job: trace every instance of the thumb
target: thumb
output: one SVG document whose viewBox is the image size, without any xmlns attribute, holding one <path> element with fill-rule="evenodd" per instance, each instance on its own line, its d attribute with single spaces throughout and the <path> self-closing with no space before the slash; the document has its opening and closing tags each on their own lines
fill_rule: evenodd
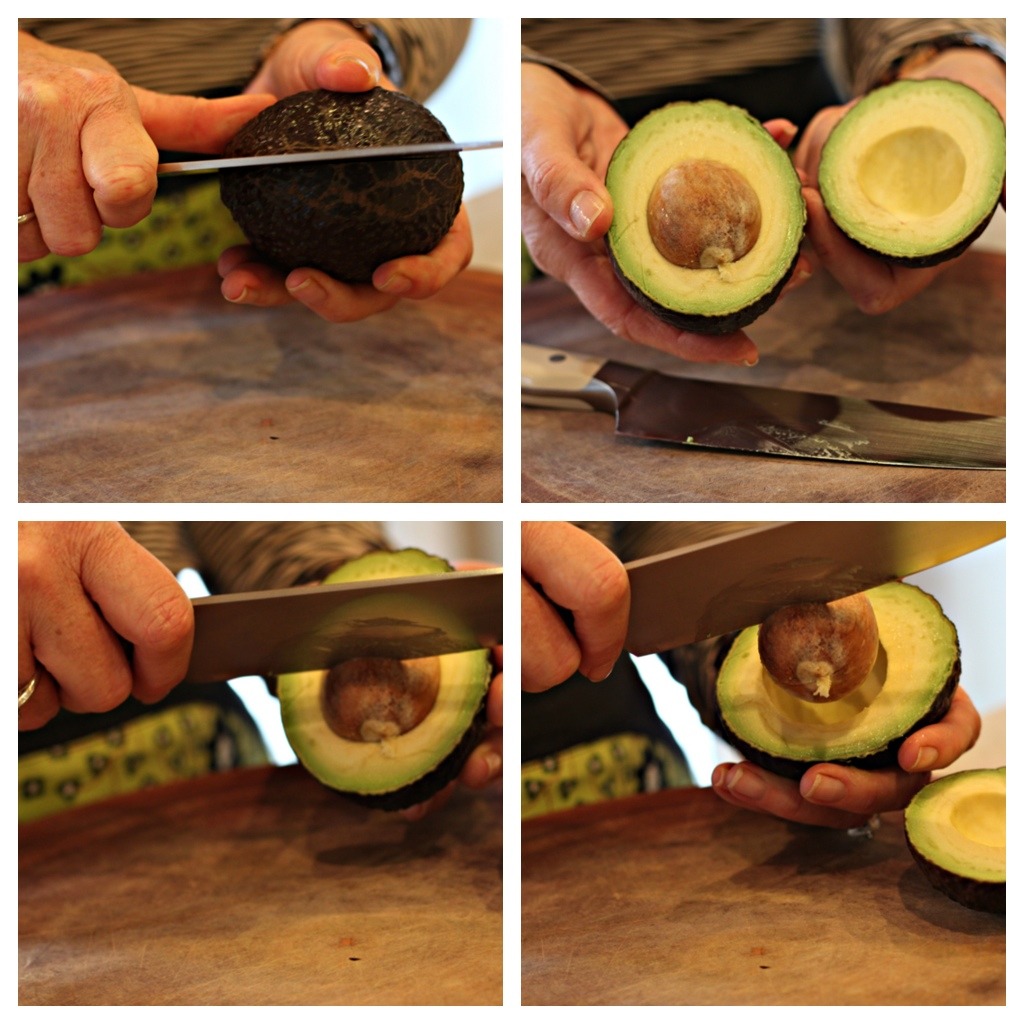
<svg viewBox="0 0 1024 1024">
<path fill-rule="evenodd" d="M 134 89 L 143 125 L 158 148 L 198 153 L 218 153 L 246 122 L 275 101 L 275 97 L 268 94 L 247 94 L 213 100 L 189 96 L 161 94 L 138 88 Z"/>
<path fill-rule="evenodd" d="M 576 147 L 574 126 L 562 111 L 546 108 L 524 113 L 523 130 L 522 172 L 525 186 L 530 192 L 538 206 L 566 232 L 581 241 L 589 241 L 603 235 L 609 228 L 612 218 L 612 202 L 601 177 L 580 158 Z"/>
</svg>

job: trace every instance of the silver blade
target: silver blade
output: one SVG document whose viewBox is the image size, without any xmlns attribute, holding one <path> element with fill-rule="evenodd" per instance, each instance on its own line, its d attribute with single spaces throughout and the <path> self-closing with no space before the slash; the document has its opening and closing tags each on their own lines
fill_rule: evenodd
<svg viewBox="0 0 1024 1024">
<path fill-rule="evenodd" d="M 189 161 L 163 163 L 157 166 L 157 174 L 175 174 L 212 171 L 224 169 L 274 166 L 322 161 L 343 161 L 388 158 L 406 158 L 450 152 L 482 150 L 500 148 L 503 142 L 492 140 L 466 143 L 444 142 L 397 145 L 288 153 L 244 157 L 214 158 Z"/>
<path fill-rule="evenodd" d="M 195 640 L 186 682 L 211 682 L 251 675 L 262 676 L 325 668 L 352 657 L 416 658 L 482 648 L 500 643 L 502 632 L 502 572 L 500 568 L 213 596 L 194 600 Z"/>
<path fill-rule="evenodd" d="M 833 600 L 946 562 L 1005 537 L 1005 522 L 768 522 L 694 545 L 632 562 L 626 566 L 632 588 L 627 650 L 642 656 L 761 623 L 770 613 L 787 604 Z"/>
<path fill-rule="evenodd" d="M 757 386 L 695 380 L 574 353 L 523 344 L 523 403 L 567 408 L 588 407 L 616 415 L 616 433 L 631 437 L 695 447 L 748 453 L 861 463 L 939 468 L 1005 470 L 1005 416 Z"/>
</svg>

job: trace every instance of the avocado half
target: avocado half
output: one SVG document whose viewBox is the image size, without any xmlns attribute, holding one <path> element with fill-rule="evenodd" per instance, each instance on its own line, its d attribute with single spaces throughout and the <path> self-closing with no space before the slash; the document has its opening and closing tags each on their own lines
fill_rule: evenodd
<svg viewBox="0 0 1024 1024">
<path fill-rule="evenodd" d="M 925 876 L 934 887 L 952 899 L 972 909 L 1005 914 L 1006 881 L 1006 766 L 995 769 L 974 769 L 950 774 L 928 784 L 917 793 L 906 809 L 904 818 L 906 840 L 911 853 Z"/>
<path fill-rule="evenodd" d="M 461 205 L 464 175 L 459 155 L 453 152 L 408 158 L 331 161 L 221 170 L 221 199 L 261 257 L 287 271 L 300 267 L 318 268 L 340 281 L 368 283 L 377 267 L 394 258 L 431 252 L 449 231 Z M 226 147 L 225 156 L 246 156 L 452 141 L 440 121 L 417 102 L 398 92 L 377 88 L 362 93 L 337 93 L 325 90 L 306 91 L 284 98 L 245 124 Z"/>
<path fill-rule="evenodd" d="M 383 656 L 356 658 L 325 671 L 313 671 L 280 676 L 276 682 L 284 729 L 297 758 L 319 781 L 364 805 L 385 810 L 399 810 L 427 800 L 457 776 L 486 729 L 486 699 L 492 675 L 489 651 L 478 650 L 400 661 L 383 649 Z M 327 584 L 451 572 L 449 563 L 414 548 L 395 552 L 375 551 L 344 564 L 324 580 Z"/>
<path fill-rule="evenodd" d="M 752 322 L 774 303 L 794 268 L 807 217 L 799 180 L 786 153 L 756 119 L 742 109 L 716 100 L 672 103 L 647 115 L 631 130 L 614 151 L 605 177 L 615 214 L 606 241 L 612 264 L 627 291 L 639 305 L 678 329 L 709 334 L 727 334 Z"/>
<path fill-rule="evenodd" d="M 1006 153 L 1005 126 L 997 110 L 974 90 L 958 82 L 936 79 L 899 81 L 865 94 L 838 122 L 823 147 L 818 175 L 820 192 L 829 215 L 842 232 L 867 251 L 892 263 L 921 267 L 935 265 L 959 255 L 981 234 L 996 210 L 1004 185 Z"/>
<path fill-rule="evenodd" d="M 831 703 L 808 703 L 774 683 L 763 666 L 758 651 L 758 626 L 747 628 L 735 638 L 716 679 L 717 713 L 722 736 L 749 760 L 783 777 L 798 779 L 813 763 L 832 762 L 872 770 L 896 765 L 899 746 L 908 734 L 945 716 L 960 677 L 960 650 L 956 630 L 934 598 L 911 585 L 896 581 L 866 591 L 878 624 L 879 652 L 870 674 L 856 690 Z"/>
</svg>

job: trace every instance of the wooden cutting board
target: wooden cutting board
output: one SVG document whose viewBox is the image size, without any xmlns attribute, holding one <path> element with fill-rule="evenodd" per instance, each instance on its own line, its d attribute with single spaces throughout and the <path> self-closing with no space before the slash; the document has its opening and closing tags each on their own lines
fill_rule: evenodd
<svg viewBox="0 0 1024 1024">
<path fill-rule="evenodd" d="M 444 809 L 414 824 L 393 815 L 360 809 L 323 787 L 298 767 L 249 769 L 145 791 L 54 816 L 21 828 L 19 843 L 19 998 L 21 1004 L 350 1004 L 500 1004 L 502 996 L 501 797 L 499 791 L 460 791 Z"/>
<path fill-rule="evenodd" d="M 633 797 L 528 820 L 522 835 L 522 987 L 524 1004 L 844 1005 L 1001 1004 L 1005 1002 L 1005 918 L 965 909 L 933 889 L 916 868 L 902 838 L 902 814 L 887 814 L 872 838 L 796 825 L 731 807 L 705 788 Z"/>
<path fill-rule="evenodd" d="M 215 269 L 203 267 L 144 274 L 19 300 L 20 498 L 24 501 L 439 501 L 494 502 L 502 500 L 502 295 L 500 275 L 468 270 L 430 300 L 401 302 L 385 313 L 352 324 L 328 324 L 296 304 L 274 310 L 232 305 L 221 297 Z"/>
<path fill-rule="evenodd" d="M 616 338 L 589 315 L 565 286 L 546 279 L 528 285 L 522 292 L 522 340 L 701 379 L 746 383 L 996 414 L 1005 412 L 1006 271 L 1004 255 L 971 251 L 949 267 L 928 290 L 889 313 L 875 318 L 861 313 L 831 277 L 823 271 L 785 297 L 746 330 L 761 352 L 755 368 L 695 364 Z M 612 416 L 598 413 L 522 408 L 522 497 L 527 502 L 586 501 L 978 502 L 1005 501 L 1005 473 L 860 465 L 706 451 L 615 436 Z"/>
</svg>

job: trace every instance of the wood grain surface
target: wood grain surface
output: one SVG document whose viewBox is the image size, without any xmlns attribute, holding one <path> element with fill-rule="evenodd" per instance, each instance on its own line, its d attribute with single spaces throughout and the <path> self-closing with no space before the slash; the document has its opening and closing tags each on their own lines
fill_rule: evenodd
<svg viewBox="0 0 1024 1024">
<path fill-rule="evenodd" d="M 502 433 L 502 303 L 500 275 L 468 270 L 430 300 L 402 302 L 383 314 L 350 324 L 328 324 L 296 304 L 275 309 L 235 306 L 222 299 L 213 267 L 150 273 L 20 299 L 20 497 L 22 501 L 461 501 L 501 501 Z"/>
<path fill-rule="evenodd" d="M 796 825 L 731 807 L 705 788 L 627 798 L 527 820 L 522 835 L 522 983 L 524 1004 L 824 1005 L 1001 1004 L 1005 1002 L 1005 918 L 966 909 L 934 890 L 915 866 L 903 840 L 902 814 L 887 814 L 872 838 Z"/>
<path fill-rule="evenodd" d="M 788 295 L 746 330 L 761 351 L 758 366 L 749 368 L 687 363 L 669 355 L 615 338 L 586 312 L 567 288 L 549 279 L 532 283 L 522 290 L 522 338 L 527 342 L 586 353 L 694 378 L 755 384 L 996 414 L 1005 412 L 1005 256 L 971 251 L 946 269 L 927 291 L 887 314 L 873 318 L 859 312 L 830 276 L 822 271 Z M 847 464 L 706 451 L 615 436 L 612 417 L 599 413 L 522 408 L 522 496 L 524 501 L 621 501 L 1004 502 L 1005 472 L 942 470 Z"/>
<path fill-rule="evenodd" d="M 359 809 L 295 766 L 241 770 L 132 794 L 21 826 L 19 845 L 19 999 L 21 1004 L 203 1004 L 348 1005 L 500 1004 L 502 997 L 501 795 L 499 791 L 459 791 L 444 809 L 414 824 L 383 812 Z"/>
</svg>

